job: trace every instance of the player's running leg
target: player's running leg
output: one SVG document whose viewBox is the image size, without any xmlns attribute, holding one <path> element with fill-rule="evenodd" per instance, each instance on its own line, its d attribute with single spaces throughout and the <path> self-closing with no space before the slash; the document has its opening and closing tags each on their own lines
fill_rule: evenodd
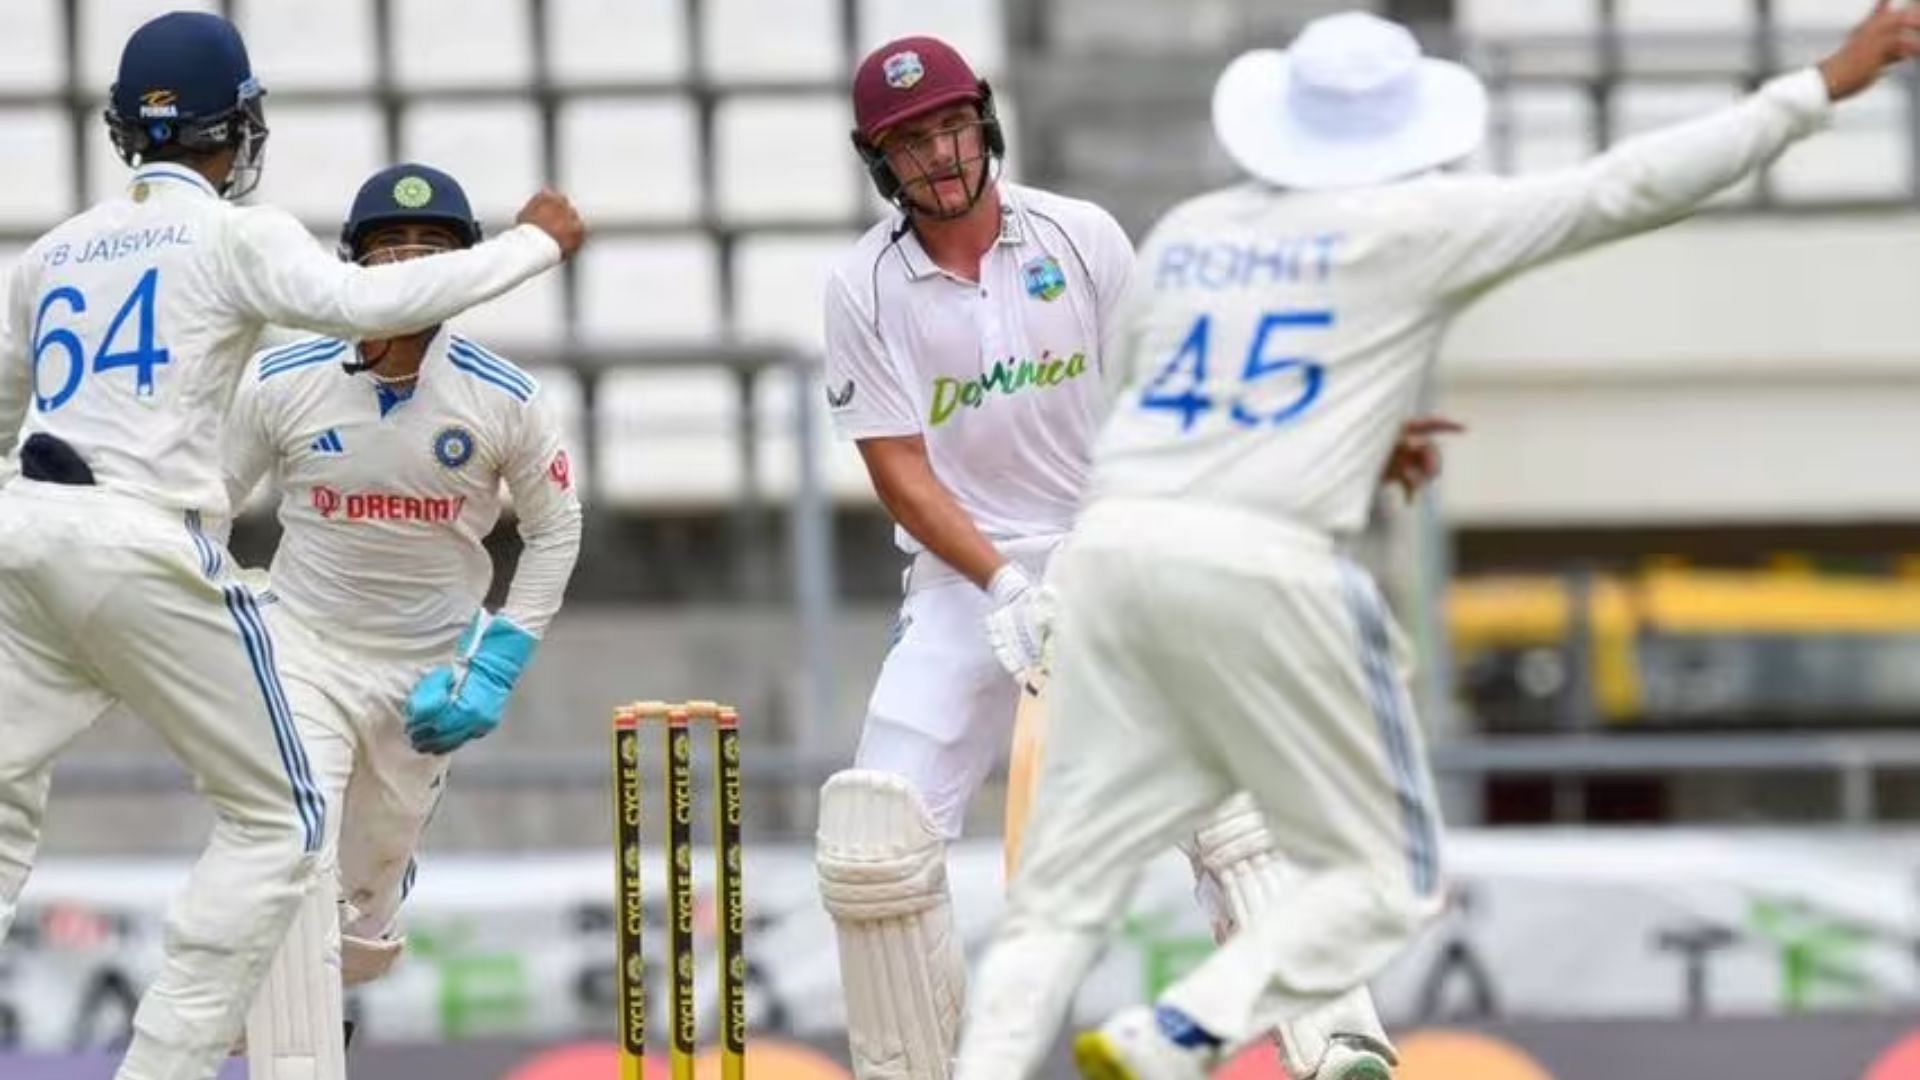
<svg viewBox="0 0 1920 1080">
<path fill-rule="evenodd" d="M 1115 597 L 1083 588 L 1085 553 L 1067 551 L 1057 567 L 1061 608 L 1041 775 L 1006 913 L 984 960 L 978 966 L 955 1080 L 1015 1080 L 1028 1076 L 1052 1044 L 1080 981 L 1118 921 L 1146 862 L 1191 832 L 1232 791 L 1226 777 L 1203 766 L 1185 741 L 1185 719 L 1191 704 L 1168 698 L 1153 681 L 1141 646 L 1154 640 L 1145 626 L 1154 616 Z"/>
<path fill-rule="evenodd" d="M 167 917 L 164 965 L 141 1002 L 120 1080 L 203 1080 L 227 1054 L 243 1012 L 312 879 L 323 838 L 325 810 L 291 720 L 275 666 L 273 647 L 249 592 L 228 576 L 230 557 L 185 519 L 92 492 L 36 495 L 29 510 L 57 568 L 38 568 L 30 574 L 38 598 L 72 637 L 79 661 L 111 696 L 130 703 L 160 734 L 212 804 L 217 817 L 210 842 Z"/>
<path fill-rule="evenodd" d="M 1209 915 L 1217 941 L 1223 941 L 1239 927 L 1274 904 L 1283 893 L 1288 876 L 1283 857 L 1251 798 L 1243 792 L 1234 796 L 1214 812 L 1184 848 L 1195 870 L 1197 898 Z M 1328 1005 L 1281 1024 L 1274 1032 L 1289 1076 L 1299 1080 L 1374 1080 L 1388 1075 L 1395 1056 L 1368 990 L 1361 986 Z M 1045 697 L 1023 693 L 1010 757 L 1004 844 L 1008 880 L 1014 876 L 1021 838 L 1043 755 Z"/>
<path fill-rule="evenodd" d="M 281 609 L 267 605 L 268 624 L 280 646 L 290 706 L 316 778 L 331 808 L 321 868 L 246 1015 L 245 1030 L 249 1080 L 346 1080 L 342 967 L 339 858 L 341 829 L 349 822 L 343 808 L 357 757 L 346 708 L 313 677 L 329 671 L 335 684 L 351 681 L 353 673 L 343 666 L 332 666 L 309 634 Z"/>
<path fill-rule="evenodd" d="M 833 776 L 822 790 L 816 862 L 823 902 L 836 924 L 850 1043 L 859 1080 L 946 1080 L 965 1002 L 966 957 L 954 928 L 946 876 L 945 844 L 909 780 L 887 773 L 852 768 Z"/>
<path fill-rule="evenodd" d="M 135 1034 L 118 1080 L 170 1080 L 211 1075 L 211 1063 L 226 1055 L 241 1028 L 244 1012 L 317 874 L 324 808 L 287 714 L 268 722 L 266 700 L 280 698 L 269 659 L 259 661 L 262 674 L 251 709 L 255 728 L 289 732 L 270 747 L 258 747 L 251 736 L 208 735 L 186 721 L 223 706 L 228 716 L 249 716 L 240 701 L 203 697 L 216 689 L 210 684 L 182 692 L 178 701 L 166 701 L 157 682 L 127 677 L 122 694 L 148 703 L 142 710 L 170 727 L 162 731 L 215 807 L 216 823 L 209 843 L 167 916 L 168 960 L 144 997 L 135 1018 Z M 257 618 L 236 601 L 237 618 L 249 624 L 247 651 L 268 658 L 271 647 L 257 633 Z"/>
<path fill-rule="evenodd" d="M 342 956 L 346 983 L 350 988 L 383 977 L 397 962 L 405 946 L 399 911 L 415 880 L 417 851 L 446 787 L 452 756 L 421 753 L 411 747 L 397 705 L 404 701 L 412 680 L 403 665 L 399 674 L 384 671 L 380 681 L 390 684 L 367 687 L 367 707 L 358 716 L 363 761 L 345 795 L 339 857 L 343 900 Z"/>
<path fill-rule="evenodd" d="M 245 1022 L 248 1080 L 346 1080 L 343 997 L 340 964 L 340 929 L 338 878 L 330 864 L 322 865 L 250 1006 Z"/>
<path fill-rule="evenodd" d="M 1395 633 L 1370 579 L 1349 564 L 1323 556 L 1302 558 L 1282 572 L 1265 576 L 1207 568 L 1180 575 L 1195 608 L 1220 613 L 1212 648 L 1188 658 L 1192 688 L 1218 687 L 1217 706 L 1195 715 L 1238 783 L 1254 797 L 1272 828 L 1288 838 L 1288 854 L 1303 870 L 1297 881 L 1195 970 L 1160 996 L 1158 1011 L 1122 1014 L 1102 1032 L 1121 1051 L 1150 1054 L 1169 1028 L 1181 1029 L 1224 1055 L 1279 1021 L 1302 1015 L 1360 986 L 1392 960 L 1439 908 L 1439 829 L 1432 790 L 1396 652 Z"/>
<path fill-rule="evenodd" d="M 25 518 L 0 510 L 0 702 L 6 703 L 0 710 L 0 941 L 4 939 L 16 912 L 16 902 L 33 866 L 40 837 L 53 761 L 59 751 L 113 705 L 111 697 L 99 689 L 79 662 L 69 637 L 33 595 L 23 571 L 44 559 L 44 550 L 27 534 Z"/>
<path fill-rule="evenodd" d="M 1281 903 L 1288 889 L 1299 881 L 1298 872 L 1289 868 L 1251 797 L 1243 792 L 1231 797 L 1197 832 L 1187 851 L 1195 869 L 1198 897 L 1211 916 L 1217 941 L 1222 942 Z M 1280 1024 L 1275 1030 L 1287 1075 L 1297 1080 L 1374 1080 L 1387 1077 L 1396 1058 L 1369 991 L 1362 985 L 1329 1004 Z"/>
<path fill-rule="evenodd" d="M 946 878 L 946 844 L 959 834 L 968 803 L 1007 746 L 1018 689 L 992 653 L 981 628 L 986 595 L 966 581 L 915 590 L 903 606 L 901 633 L 878 678 L 854 768 L 836 776 L 823 791 L 816 857 L 823 902 L 834 921 L 840 944 L 849 1039 L 859 1080 L 947 1080 L 963 1013 L 967 972 L 961 944 L 955 935 Z"/>
</svg>

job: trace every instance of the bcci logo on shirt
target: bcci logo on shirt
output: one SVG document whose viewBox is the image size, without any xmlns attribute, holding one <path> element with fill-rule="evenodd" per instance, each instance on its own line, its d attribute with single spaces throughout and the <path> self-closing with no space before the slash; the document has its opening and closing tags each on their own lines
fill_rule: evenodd
<svg viewBox="0 0 1920 1080">
<path fill-rule="evenodd" d="M 1044 256 L 1024 264 L 1022 272 L 1025 287 L 1029 296 L 1048 302 L 1055 300 L 1066 291 L 1066 279 L 1058 261 L 1051 256 Z"/>
<path fill-rule="evenodd" d="M 455 470 L 461 468 L 470 460 L 474 450 L 474 441 L 470 432 L 460 427 L 451 427 L 438 432 L 433 443 L 433 452 L 436 460 L 444 469 Z"/>
</svg>

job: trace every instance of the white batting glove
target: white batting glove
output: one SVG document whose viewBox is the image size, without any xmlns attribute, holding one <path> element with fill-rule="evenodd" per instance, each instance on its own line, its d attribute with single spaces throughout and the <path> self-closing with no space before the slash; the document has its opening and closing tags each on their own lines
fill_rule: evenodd
<svg viewBox="0 0 1920 1080">
<path fill-rule="evenodd" d="M 1033 584 L 1018 566 L 1008 562 L 998 570 L 990 581 L 988 591 L 995 605 L 985 619 L 989 640 L 1000 663 L 1030 691 L 1037 693 L 1044 679 L 1044 649 L 1051 622 L 1051 605 L 1044 589 Z"/>
</svg>

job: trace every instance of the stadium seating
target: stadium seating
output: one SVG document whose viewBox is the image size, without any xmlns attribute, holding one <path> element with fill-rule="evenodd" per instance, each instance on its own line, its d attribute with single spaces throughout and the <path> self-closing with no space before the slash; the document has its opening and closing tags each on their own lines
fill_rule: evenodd
<svg viewBox="0 0 1920 1080">
<path fill-rule="evenodd" d="M 860 49 L 864 51 L 896 37 L 924 34 L 938 36 L 955 45 L 982 75 L 990 78 L 1003 73 L 1006 67 L 1006 37 L 1001 4 L 993 0 L 855 0 Z"/>
<path fill-rule="evenodd" d="M 482 221 L 508 222 L 542 181 L 540 120 L 532 103 L 516 101 L 456 102 L 431 101 L 414 104 L 406 110 L 401 123 L 400 152 L 405 158 L 429 162 L 459 177 Z"/>
<path fill-rule="evenodd" d="M 741 486 L 744 474 L 739 449 L 740 383 L 734 372 L 716 368 L 615 371 L 600 382 L 594 466 L 599 470 L 595 490 L 601 499 L 623 505 L 678 510 L 698 509 L 726 502 Z"/>
<path fill-rule="evenodd" d="M 9 143 L 6 182 L 0 185 L 0 227 L 34 228 L 59 219 L 73 210 L 73 127 L 62 110 L 40 107 L 22 108 L 0 108 L 0 124 L 8 133 Z"/>
<path fill-rule="evenodd" d="M 65 43 L 61 28 L 58 0 L 11 0 L 0 6 L 0 92 L 45 91 L 62 87 L 68 78 L 64 63 Z"/>
<path fill-rule="evenodd" d="M 563 278 L 553 275 L 543 275 L 493 301 L 467 312 L 459 321 L 463 330 L 512 357 L 516 355 L 552 356 L 556 343 L 567 339 Z"/>
<path fill-rule="evenodd" d="M 295 89 L 365 89 L 376 82 L 378 51 L 371 0 L 331 0 L 324 4 L 291 4 L 275 0 L 239 0 L 234 15 L 247 38 L 250 55 L 270 94 Z M 276 122 L 274 139 L 277 143 L 287 129 Z"/>
<path fill-rule="evenodd" d="M 935 33 L 955 42 L 987 77 L 1005 76 L 1032 25 L 1052 55 L 1040 81 L 1074 85 L 1075 62 L 1106 70 L 1143 50 L 1210 60 L 1252 42 L 1278 43 L 1300 21 L 1350 3 L 1308 0 L 1282 6 L 1251 0 L 1051 0 L 1032 10 L 993 0 L 639 0 L 328 0 L 327 4 L 230 0 L 269 90 L 274 134 L 260 198 L 292 209 L 327 242 L 356 184 L 395 152 L 460 175 L 490 231 L 506 227 L 528 191 L 549 177 L 566 188 L 600 231 L 573 271 L 531 283 L 461 319 L 462 328 L 510 353 L 552 360 L 572 341 L 601 351 L 727 340 L 820 348 L 819 274 L 881 207 L 847 148 L 847 70 L 865 48 L 906 33 Z M 1524 173 L 1574 163 L 1594 151 L 1605 118 L 1616 138 L 1698 114 L 1741 93 L 1749 74 L 1757 7 L 1749 0 L 1456 0 L 1457 28 L 1465 53 L 1517 78 L 1495 81 L 1495 136 L 1483 163 Z M 0 205 L 0 227 L 16 239 L 73 210 L 77 191 L 94 198 L 119 190 L 125 175 L 96 122 L 75 127 L 61 98 L 70 78 L 89 96 L 103 97 L 128 28 L 165 9 L 220 10 L 218 0 L 75 0 L 76 71 L 68 75 L 64 0 L 9 0 L 0 6 L 0 95 L 45 95 L 0 105 L 17 150 Z M 1003 119 L 1031 113 L 1044 148 L 1015 147 L 1007 176 L 1044 160 L 1048 182 L 1105 198 L 1133 225 L 1177 191 L 1223 176 L 1226 166 L 1199 129 L 1176 119 L 1205 106 L 1203 78 L 1179 107 L 1065 114 L 1036 86 L 1003 87 Z M 1730 192 L 1724 205 L 1746 206 L 1761 193 L 1786 204 L 1899 198 L 1910 186 L 1906 98 L 1890 86 L 1843 110 L 1832 133 L 1785 158 L 1764 183 Z M 736 391 L 692 393 L 678 375 L 651 370 L 608 379 L 600 418 L 578 415 L 583 446 L 609 442 L 588 433 L 666 378 L 662 399 L 692 411 L 681 452 L 714 464 L 686 468 L 676 483 L 613 475 L 609 500 L 727 502 L 738 479 L 738 451 L 713 434 L 739 417 Z M 1800 63 L 1859 13 L 1829 0 L 1772 0 L 1780 60 Z M 1599 31 L 1609 21 L 1629 42 L 1626 77 L 1595 107 Z M 786 373 L 767 373 L 754 386 L 754 409 L 787 409 L 794 388 Z M 868 498 L 855 458 L 837 457 L 828 484 L 845 497 Z M 1135 149 L 1143 133 L 1180 151 L 1143 163 Z M 757 451 L 770 478 L 787 451 L 771 442 Z M 377 95 L 389 84 L 401 97 L 391 110 Z"/>
<path fill-rule="evenodd" d="M 689 100 L 678 95 L 639 98 L 606 96 L 575 98 L 563 105 L 558 117 L 559 180 L 584 214 L 596 222 L 615 224 L 668 222 L 688 225 L 700 217 L 703 203 L 696 110 Z"/>
<path fill-rule="evenodd" d="M 103 98 L 110 85 L 127 36 L 132 29 L 148 19 L 173 10 L 218 11 L 219 5 L 213 0 L 80 0 L 77 12 L 80 85 L 91 91 L 97 91 Z M 16 6 L 9 0 L 5 7 Z"/>
<path fill-rule="evenodd" d="M 1599 30 L 1600 7 L 1595 0 L 1562 0 L 1552 3 L 1540 3 L 1536 0 L 1459 0 L 1456 6 L 1458 26 L 1467 38 L 1496 38 L 1540 35 L 1588 36 Z"/>
<path fill-rule="evenodd" d="M 810 81 L 829 86 L 845 78 L 846 55 L 841 43 L 839 0 L 709 0 L 701 5 L 705 51 L 703 70 L 706 76 L 721 83 L 756 83 L 774 81 Z"/>
<path fill-rule="evenodd" d="M 1505 151 L 1505 160 L 1496 162 L 1512 173 L 1529 173 L 1575 164 L 1593 155 L 1593 106 L 1590 98 L 1574 87 L 1542 86 L 1513 88 L 1505 96 L 1496 112 L 1496 144 Z"/>
<path fill-rule="evenodd" d="M 547 37 L 552 76 L 557 83 L 568 86 L 598 86 L 641 83 L 658 83 L 684 78 L 690 70 L 684 0 L 551 0 L 545 5 Z"/>
<path fill-rule="evenodd" d="M 723 102 L 717 111 L 714 149 L 717 169 L 717 205 L 722 218 L 731 223 L 818 221 L 825 223 L 844 222 L 860 209 L 857 197 L 858 163 L 846 138 L 852 123 L 850 107 L 839 97 L 821 94 L 803 97 L 734 97 Z"/>
<path fill-rule="evenodd" d="M 406 88 L 525 86 L 533 74 L 531 16 L 524 0 L 392 0 L 393 38 L 392 53 L 397 83 Z"/>
<path fill-rule="evenodd" d="M 832 263 L 842 255 L 855 238 L 845 234 L 787 234 L 763 233 L 743 239 L 735 251 L 736 331 L 743 339 L 791 344 L 817 353 L 822 347 L 822 285 Z"/>
<path fill-rule="evenodd" d="M 756 458 L 765 496 L 776 501 L 789 497 L 799 486 L 796 392 L 810 395 L 813 402 L 821 401 L 824 386 L 817 374 L 807 374 L 802 384 L 792 369 L 770 369 L 759 374 L 754 383 L 754 406 L 758 432 Z M 825 409 L 814 409 L 813 443 L 824 493 L 831 500 L 840 504 L 867 502 L 874 496 L 861 454 L 853 444 L 835 440 Z"/>
<path fill-rule="evenodd" d="M 345 215 L 355 192 L 369 175 L 388 164 L 384 128 L 379 113 L 371 104 L 308 104 L 286 103 L 272 106 L 268 162 L 258 194 L 261 200 L 287 209 L 331 235 Z"/>
<path fill-rule="evenodd" d="M 600 347 L 667 342 L 705 342 L 723 332 L 717 254 L 712 239 L 699 233 L 633 238 L 603 237 L 584 250 L 578 264 L 579 321 L 575 331 L 584 343 Z"/>
</svg>

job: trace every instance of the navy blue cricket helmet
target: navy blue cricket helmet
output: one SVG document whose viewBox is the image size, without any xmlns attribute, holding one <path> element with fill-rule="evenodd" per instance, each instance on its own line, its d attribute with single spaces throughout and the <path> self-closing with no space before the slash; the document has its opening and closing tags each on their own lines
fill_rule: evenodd
<svg viewBox="0 0 1920 1080">
<path fill-rule="evenodd" d="M 429 224 L 448 228 L 460 238 L 463 246 L 470 247 L 482 240 L 482 229 L 461 186 L 452 176 L 439 169 L 416 163 L 403 163 L 378 171 L 361 186 L 341 231 L 339 243 L 341 258 L 351 261 L 361 256 L 360 246 L 368 234 L 381 227 L 408 224 Z"/>
<path fill-rule="evenodd" d="M 105 116 L 116 151 L 129 166 L 149 160 L 163 147 L 176 147 L 195 152 L 213 152 L 233 146 L 237 158 L 223 194 L 237 198 L 251 191 L 258 181 L 268 133 L 261 100 L 265 92 L 254 77 L 244 41 L 232 23 L 217 15 L 195 12 L 172 12 L 147 21 L 132 34 L 125 45 Z"/>
</svg>

